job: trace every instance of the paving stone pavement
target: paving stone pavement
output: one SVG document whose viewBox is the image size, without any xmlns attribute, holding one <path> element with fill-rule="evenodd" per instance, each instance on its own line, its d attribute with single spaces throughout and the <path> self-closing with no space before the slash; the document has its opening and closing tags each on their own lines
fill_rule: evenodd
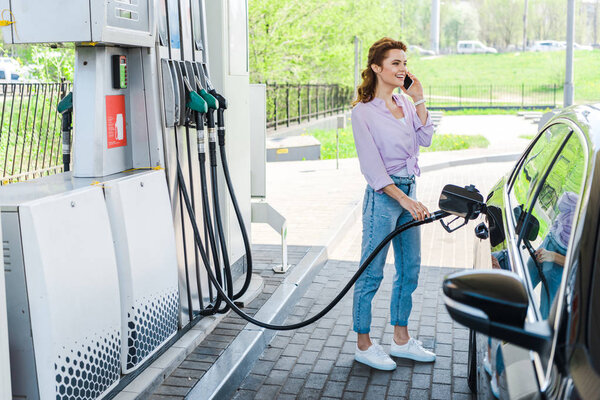
<svg viewBox="0 0 600 400">
<path fill-rule="evenodd" d="M 397 359 L 398 368 L 392 372 L 375 371 L 353 360 L 356 336 L 351 327 L 352 295 L 348 295 L 325 317 L 313 325 L 297 330 L 278 333 L 235 393 L 233 399 L 437 399 L 471 399 L 466 379 L 467 363 L 468 330 L 453 321 L 447 313 L 441 299 L 441 283 L 446 275 L 472 265 L 473 241 L 473 222 L 452 235 L 448 234 L 437 223 L 422 227 L 423 246 L 422 253 L 423 264 L 419 279 L 419 286 L 413 295 L 413 309 L 409 322 L 409 332 L 438 354 L 435 363 L 427 364 Z M 342 245 L 335 250 L 304 296 L 298 303 L 287 322 L 292 323 L 301 321 L 321 310 L 339 291 L 356 271 L 360 254 L 361 224 L 358 220 L 347 233 Z M 485 195 L 498 178 L 498 171 L 507 171 L 512 163 L 458 167 L 430 173 L 419 181 L 417 188 L 418 197 L 433 211 L 442 187 L 447 183 L 463 185 L 474 183 Z M 385 278 L 373 302 L 373 317 L 371 335 L 388 350 L 394 329 L 389 323 L 389 303 L 393 272 L 393 256 L 390 248 L 387 261 Z"/>
<path fill-rule="evenodd" d="M 169 400 L 182 399 L 194 386 L 248 323 L 234 313 L 230 312 L 195 350 L 187 356 L 177 369 L 168 376 L 149 398 L 155 400 Z M 280 249 L 271 245 L 254 245 L 252 249 L 254 262 L 254 273 L 259 273 L 264 281 L 264 287 L 261 293 L 243 309 L 247 314 L 254 316 L 289 273 L 308 252 L 309 247 L 303 246 L 288 246 L 288 261 L 292 266 L 287 274 L 275 274 L 271 268 L 280 263 Z"/>
</svg>

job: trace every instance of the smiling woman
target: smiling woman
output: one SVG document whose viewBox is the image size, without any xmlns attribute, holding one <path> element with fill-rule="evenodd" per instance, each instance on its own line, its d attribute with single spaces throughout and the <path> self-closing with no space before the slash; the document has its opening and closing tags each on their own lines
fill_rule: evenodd
<svg viewBox="0 0 600 400">
<path fill-rule="evenodd" d="M 362 73 L 363 83 L 357 88 L 357 99 L 353 102 L 352 119 L 352 128 L 361 170 L 367 181 L 363 204 L 363 233 L 361 253 L 361 264 L 365 262 L 375 246 L 397 227 L 412 220 L 422 220 L 430 215 L 426 207 L 415 198 L 416 188 L 415 177 L 420 175 L 418 160 L 419 146 L 431 146 L 433 126 L 426 107 L 421 82 L 407 68 L 406 45 L 386 37 L 373 44 L 369 50 L 367 67 Z M 407 326 L 412 306 L 412 294 L 417 286 L 420 267 L 420 232 L 417 227 L 402 233 L 393 239 L 396 272 L 391 301 L 391 324 L 394 328 L 394 334 L 390 344 L 390 352 L 392 356 L 423 362 L 433 362 L 436 354 L 423 348 L 421 342 L 409 336 Z M 353 311 L 354 329 L 358 335 L 355 360 L 377 369 L 392 370 L 396 368 L 396 364 L 379 344 L 372 342 L 369 335 L 371 322 L 371 302 L 381 282 L 388 247 L 385 247 L 369 265 L 366 271 L 355 283 Z M 399 87 L 405 95 L 393 94 Z M 404 85 L 409 77 L 413 84 Z"/>
</svg>

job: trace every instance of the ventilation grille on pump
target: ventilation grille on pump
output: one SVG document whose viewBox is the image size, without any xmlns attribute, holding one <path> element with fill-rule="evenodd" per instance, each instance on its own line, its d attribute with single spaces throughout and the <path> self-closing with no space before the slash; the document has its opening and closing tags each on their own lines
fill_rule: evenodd
<svg viewBox="0 0 600 400">
<path fill-rule="evenodd" d="M 177 287 L 165 293 L 159 294 L 155 296 L 139 299 L 128 314 L 128 327 L 127 334 L 128 338 L 127 369 L 128 370 L 134 367 L 148 355 L 158 347 L 177 330 L 179 299 Z"/>
<path fill-rule="evenodd" d="M 63 353 L 58 356 L 57 361 L 54 365 L 56 377 L 56 400 L 63 400 L 79 399 L 84 400 L 97 398 L 120 378 L 120 361 L 121 341 L 119 332 L 116 330 L 111 333 L 91 340 L 75 349 L 63 349 Z"/>
<path fill-rule="evenodd" d="M 2 244 L 3 246 L 3 251 L 4 267 L 4 271 L 9 272 L 12 270 L 10 252 L 11 250 L 9 241 L 4 240 Z"/>
</svg>

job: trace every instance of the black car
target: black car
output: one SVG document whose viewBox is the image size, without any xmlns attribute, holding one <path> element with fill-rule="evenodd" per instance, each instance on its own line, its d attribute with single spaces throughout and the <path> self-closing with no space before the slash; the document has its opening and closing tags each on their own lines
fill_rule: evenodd
<svg viewBox="0 0 600 400">
<path fill-rule="evenodd" d="M 453 319 L 470 328 L 468 376 L 469 386 L 478 398 L 527 399 L 600 399 L 600 161 L 598 154 L 600 147 L 600 104 L 567 108 L 550 120 L 530 144 L 513 169 L 496 184 L 484 201 L 468 199 L 481 220 L 476 228 L 477 241 L 475 253 L 474 270 L 453 274 L 444 281 L 443 288 L 445 304 Z"/>
</svg>

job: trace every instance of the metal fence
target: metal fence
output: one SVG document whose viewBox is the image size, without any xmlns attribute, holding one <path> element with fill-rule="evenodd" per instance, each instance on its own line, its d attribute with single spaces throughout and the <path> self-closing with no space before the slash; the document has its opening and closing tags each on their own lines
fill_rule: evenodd
<svg viewBox="0 0 600 400">
<path fill-rule="evenodd" d="M 4 184 L 36 177 L 62 171 L 61 123 L 59 114 L 56 109 L 58 103 L 63 96 L 71 90 L 73 84 L 66 82 L 62 83 L 8 83 L 0 84 L 0 184 Z"/>
<path fill-rule="evenodd" d="M 293 124 L 298 124 L 338 113 L 349 108 L 352 100 L 353 92 L 352 88 L 339 85 L 311 84 L 299 85 L 270 83 L 266 85 L 267 97 L 267 129 L 277 129 L 282 126 L 288 127 Z"/>
<path fill-rule="evenodd" d="M 540 108 L 553 108 L 557 106 L 557 100 L 562 93 L 562 85 L 529 85 L 525 84 L 511 85 L 462 85 L 428 86 L 424 87 L 425 95 L 430 109 L 448 109 L 481 108 L 521 108 L 525 109 Z"/>
<path fill-rule="evenodd" d="M 562 85 L 530 85 L 526 84 L 508 85 L 491 85 L 461 85 L 425 86 L 424 90 L 429 109 L 444 109 L 448 110 L 470 108 L 509 108 L 532 109 L 554 108 L 560 104 L 556 101 L 561 99 Z M 333 115 L 349 108 L 355 92 L 349 87 L 337 85 L 311 85 L 267 84 L 267 129 L 277 129 L 283 126 L 287 127 L 329 115 Z"/>
<path fill-rule="evenodd" d="M 60 115 L 55 111 L 59 100 L 73 88 L 71 83 L 0 83 L 0 185 L 62 171 Z M 426 86 L 424 90 L 429 109 L 496 108 L 554 108 L 560 104 L 562 85 L 462 85 Z M 349 109 L 354 93 L 351 88 L 339 85 L 316 85 L 267 84 L 267 129 L 276 129 L 317 119 Z"/>
</svg>

